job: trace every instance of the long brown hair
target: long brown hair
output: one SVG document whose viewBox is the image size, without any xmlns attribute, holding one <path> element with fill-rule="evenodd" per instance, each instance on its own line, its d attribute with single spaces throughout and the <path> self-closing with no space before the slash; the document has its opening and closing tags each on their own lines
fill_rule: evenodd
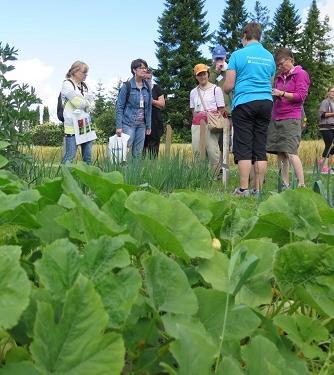
<svg viewBox="0 0 334 375">
<path fill-rule="evenodd" d="M 82 68 L 84 68 L 87 72 L 89 68 L 87 64 L 81 61 L 75 61 L 71 66 L 66 75 L 66 78 L 70 78 L 73 74 Z"/>
</svg>

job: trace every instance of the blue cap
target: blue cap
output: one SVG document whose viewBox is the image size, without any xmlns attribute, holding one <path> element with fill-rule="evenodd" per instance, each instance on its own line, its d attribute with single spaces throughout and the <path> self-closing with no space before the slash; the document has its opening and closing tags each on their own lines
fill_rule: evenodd
<svg viewBox="0 0 334 375">
<path fill-rule="evenodd" d="M 214 60 L 219 58 L 224 59 L 226 57 L 227 53 L 224 47 L 220 45 L 217 45 L 212 51 L 212 59 Z"/>
</svg>

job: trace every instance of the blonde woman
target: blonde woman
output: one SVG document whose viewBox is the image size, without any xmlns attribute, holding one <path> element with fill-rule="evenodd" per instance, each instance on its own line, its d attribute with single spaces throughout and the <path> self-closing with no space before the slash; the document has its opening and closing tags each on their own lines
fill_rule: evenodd
<svg viewBox="0 0 334 375">
<path fill-rule="evenodd" d="M 89 121 L 89 112 L 93 106 L 93 95 L 89 93 L 87 85 L 84 82 L 86 79 L 88 72 L 88 66 L 86 63 L 79 61 L 75 61 L 71 66 L 62 85 L 61 94 L 64 109 L 63 113 L 64 119 L 64 152 L 63 163 L 72 163 L 76 155 L 77 147 L 74 126 L 75 116 L 80 114 L 80 117 L 85 118 Z M 91 141 L 80 144 L 83 161 L 89 164 L 91 163 L 92 145 L 94 141 Z"/>
<path fill-rule="evenodd" d="M 196 64 L 193 70 L 195 77 L 198 82 L 198 86 L 191 91 L 190 96 L 190 107 L 193 115 L 191 131 L 192 131 L 192 147 L 195 154 L 199 152 L 200 130 L 200 124 L 201 120 L 207 121 L 207 111 L 214 112 L 218 111 L 225 115 L 225 105 L 223 93 L 221 88 L 209 82 L 209 68 L 204 64 Z M 216 175 L 219 173 L 220 167 L 220 156 L 221 154 L 219 146 L 219 133 L 214 133 L 206 129 L 206 150 L 210 165 Z"/>
<path fill-rule="evenodd" d="M 328 158 L 334 154 L 334 148 L 333 144 L 334 138 L 334 86 L 329 88 L 326 98 L 322 101 L 320 106 L 319 113 L 320 120 L 319 125 L 320 132 L 323 138 L 325 145 L 321 160 L 319 160 L 319 164 L 321 169 L 321 173 L 327 174 L 330 173 L 334 173 L 334 170 L 329 168 L 328 163 Z"/>
</svg>

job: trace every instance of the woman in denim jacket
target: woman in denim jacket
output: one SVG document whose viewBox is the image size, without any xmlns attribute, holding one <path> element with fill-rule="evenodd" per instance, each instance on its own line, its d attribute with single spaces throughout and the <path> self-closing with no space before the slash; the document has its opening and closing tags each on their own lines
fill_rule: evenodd
<svg viewBox="0 0 334 375">
<path fill-rule="evenodd" d="M 129 83 L 124 83 L 119 92 L 116 108 L 116 133 L 120 136 L 123 132 L 130 136 L 127 147 L 132 148 L 132 156 L 136 158 L 140 156 L 143 149 L 145 138 L 145 134 L 149 135 L 151 131 L 152 96 L 150 87 L 145 79 L 146 71 L 148 66 L 145 60 L 137 59 L 131 62 L 131 71 L 133 76 L 129 81 Z"/>
</svg>

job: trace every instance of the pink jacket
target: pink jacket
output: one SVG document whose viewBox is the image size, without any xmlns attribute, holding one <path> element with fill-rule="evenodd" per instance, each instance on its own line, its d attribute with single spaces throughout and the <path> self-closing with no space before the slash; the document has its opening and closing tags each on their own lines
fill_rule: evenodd
<svg viewBox="0 0 334 375">
<path fill-rule="evenodd" d="M 308 93 L 308 89 L 310 85 L 310 79 L 308 73 L 299 66 L 295 66 L 294 68 L 286 77 L 282 74 L 277 77 L 274 86 L 276 88 L 279 90 L 288 92 L 293 94 L 293 100 L 289 100 L 284 97 L 274 97 L 274 103 L 272 117 L 274 120 L 297 119 L 302 119 L 302 114 L 301 116 L 303 104 Z"/>
</svg>

